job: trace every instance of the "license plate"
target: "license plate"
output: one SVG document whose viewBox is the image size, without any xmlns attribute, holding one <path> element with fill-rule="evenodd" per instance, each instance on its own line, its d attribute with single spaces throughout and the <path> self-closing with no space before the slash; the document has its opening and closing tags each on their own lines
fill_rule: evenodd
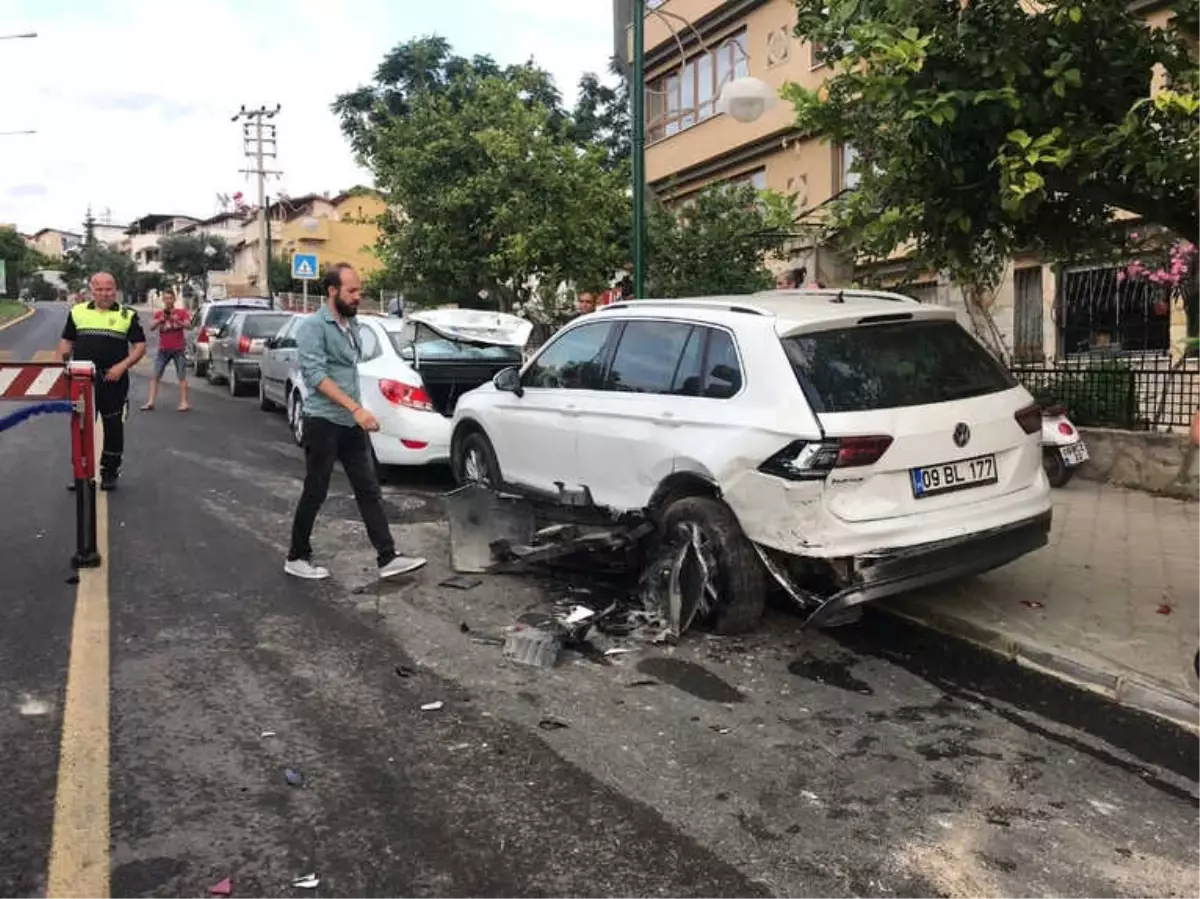
<svg viewBox="0 0 1200 899">
<path fill-rule="evenodd" d="M 1060 453 L 1065 463 L 1069 466 L 1075 466 L 1088 461 L 1089 455 L 1084 443 L 1080 442 L 1068 446 L 1060 447 Z"/>
<path fill-rule="evenodd" d="M 997 483 L 998 478 L 995 455 L 986 455 L 967 459 L 910 469 L 911 480 L 914 497 L 918 499 L 957 490 Z"/>
</svg>

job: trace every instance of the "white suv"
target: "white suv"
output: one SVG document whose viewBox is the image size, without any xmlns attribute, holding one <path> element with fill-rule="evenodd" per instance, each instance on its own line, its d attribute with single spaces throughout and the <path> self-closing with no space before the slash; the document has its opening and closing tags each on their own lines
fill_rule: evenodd
<svg viewBox="0 0 1200 899">
<path fill-rule="evenodd" d="M 574 490 L 610 513 L 649 512 L 666 540 L 694 523 L 716 570 L 715 627 L 726 634 L 754 626 L 761 615 L 768 574 L 809 612 L 812 624 L 843 621 L 858 604 L 947 579 L 987 571 L 1046 545 L 1052 506 L 1040 454 L 1041 409 L 998 361 L 959 325 L 952 310 L 892 294 L 854 290 L 798 290 L 744 296 L 618 303 L 576 319 L 558 333 L 519 371 L 510 368 L 462 398 L 455 411 L 451 455 L 460 482 L 476 480 L 552 500 Z"/>
</svg>

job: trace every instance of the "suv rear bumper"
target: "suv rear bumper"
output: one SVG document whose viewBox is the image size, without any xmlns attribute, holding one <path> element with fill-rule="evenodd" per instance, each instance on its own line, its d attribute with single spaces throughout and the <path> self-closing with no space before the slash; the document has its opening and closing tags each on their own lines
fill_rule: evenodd
<svg viewBox="0 0 1200 899">
<path fill-rule="evenodd" d="M 1009 563 L 1048 544 L 1052 513 L 1048 510 L 1033 517 L 959 537 L 902 548 L 864 553 L 849 559 L 849 585 L 824 599 L 807 593 L 791 582 L 780 565 L 767 563 L 768 570 L 794 598 L 801 602 L 810 613 L 804 625 L 819 625 L 851 607 L 950 580 L 982 573 Z"/>
</svg>

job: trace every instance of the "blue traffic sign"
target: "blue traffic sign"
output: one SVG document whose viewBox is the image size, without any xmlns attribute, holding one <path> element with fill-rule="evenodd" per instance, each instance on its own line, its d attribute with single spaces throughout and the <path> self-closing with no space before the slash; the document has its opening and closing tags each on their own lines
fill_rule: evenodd
<svg viewBox="0 0 1200 899">
<path fill-rule="evenodd" d="M 292 257 L 291 273 L 293 278 L 299 280 L 316 280 L 319 276 L 318 256 L 314 253 L 295 253 Z"/>
</svg>

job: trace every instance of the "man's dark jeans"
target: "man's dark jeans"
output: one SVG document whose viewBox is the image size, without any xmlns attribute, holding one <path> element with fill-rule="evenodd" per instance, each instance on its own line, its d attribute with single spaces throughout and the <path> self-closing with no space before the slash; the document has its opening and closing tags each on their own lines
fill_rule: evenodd
<svg viewBox="0 0 1200 899">
<path fill-rule="evenodd" d="M 340 461 L 352 487 L 360 514 L 376 552 L 379 565 L 384 565 L 397 555 L 388 524 L 367 433 L 357 426 L 343 426 L 323 418 L 306 416 L 303 422 L 306 475 L 302 494 L 294 518 L 289 559 L 311 559 L 312 549 L 310 540 L 316 517 L 326 497 L 335 461 Z"/>
</svg>

